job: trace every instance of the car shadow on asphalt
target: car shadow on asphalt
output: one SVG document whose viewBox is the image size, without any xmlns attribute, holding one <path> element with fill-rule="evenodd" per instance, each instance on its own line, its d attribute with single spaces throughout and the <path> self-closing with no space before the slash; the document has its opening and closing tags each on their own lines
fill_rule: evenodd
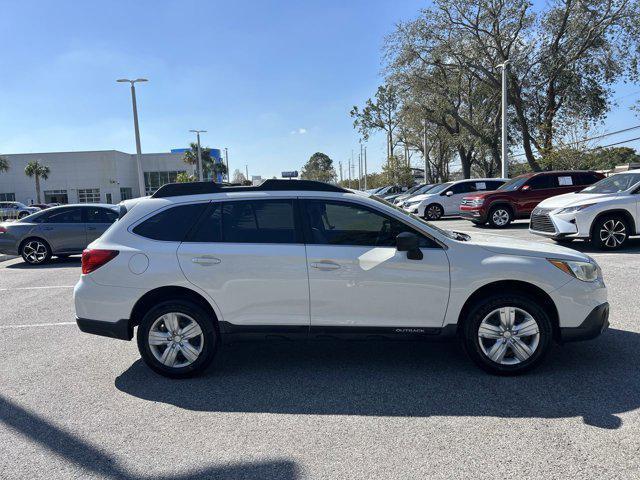
<svg viewBox="0 0 640 480">
<path fill-rule="evenodd" d="M 81 267 L 81 257 L 77 256 L 78 257 L 55 258 L 50 259 L 47 263 L 40 265 L 31 265 L 23 261 L 21 262 L 11 264 L 6 266 L 5 268 L 12 269 L 23 269 L 28 270 L 49 269 L 64 268 L 75 267 Z"/>
<path fill-rule="evenodd" d="M 29 411 L 0 395 L 0 423 L 24 436 L 34 443 L 82 469 L 84 475 L 77 478 L 85 478 L 98 476 L 111 479 L 126 480 L 142 480 L 149 479 L 158 480 L 241 479 L 272 479 L 295 480 L 301 477 L 297 464 L 288 460 L 276 460 L 264 462 L 249 462 L 230 465 L 206 467 L 189 471 L 182 470 L 169 475 L 159 475 L 148 476 L 132 474 L 116 457 L 111 455 L 103 448 L 94 445 L 63 429 L 34 413 Z M 180 451 L 175 449 L 171 455 L 179 459 Z M 17 452 L 5 450 L 4 457 L 9 456 Z M 29 459 L 23 459 L 26 465 L 22 468 L 27 470 Z"/>
<path fill-rule="evenodd" d="M 176 381 L 156 375 L 139 360 L 115 379 L 115 386 L 121 391 L 141 399 L 174 405 L 189 410 L 219 412 L 249 412 L 294 414 L 428 417 L 433 416 L 483 416 L 505 418 L 553 418 L 582 417 L 586 424 L 612 430 L 622 426 L 622 420 L 615 415 L 640 408 L 640 377 L 636 368 L 640 361 L 640 334 L 610 328 L 598 340 L 554 348 L 546 362 L 533 372 L 518 377 L 499 377 L 486 374 L 474 366 L 464 355 L 456 342 L 439 344 L 388 342 L 319 342 L 238 344 L 224 347 L 213 366 L 204 376 Z"/>
</svg>

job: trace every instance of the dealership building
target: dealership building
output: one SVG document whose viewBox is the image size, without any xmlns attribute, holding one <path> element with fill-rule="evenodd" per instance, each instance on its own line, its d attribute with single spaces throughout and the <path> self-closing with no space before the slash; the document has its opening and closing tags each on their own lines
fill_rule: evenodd
<svg viewBox="0 0 640 480">
<path fill-rule="evenodd" d="M 113 150 L 100 151 L 11 154 L 0 155 L 9 161 L 9 171 L 0 173 L 0 201 L 18 201 L 28 204 L 36 202 L 35 179 L 25 176 L 25 168 L 28 163 L 35 160 L 51 169 L 47 180 L 40 179 L 41 201 L 45 203 L 117 203 L 123 200 L 140 196 L 137 172 L 136 155 Z M 177 149 L 167 153 L 145 153 L 141 155 L 142 170 L 144 175 L 145 191 L 143 195 L 150 195 L 161 186 L 175 181 L 178 174 L 182 172 L 194 173 L 194 166 L 184 163 L 182 159 L 185 149 Z M 217 162 L 221 162 L 221 152 L 217 149 L 211 149 L 211 156 Z"/>
</svg>

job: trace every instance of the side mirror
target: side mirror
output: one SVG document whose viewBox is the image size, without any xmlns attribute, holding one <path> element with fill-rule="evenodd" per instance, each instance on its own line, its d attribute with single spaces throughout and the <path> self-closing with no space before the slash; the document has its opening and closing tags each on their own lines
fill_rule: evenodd
<svg viewBox="0 0 640 480">
<path fill-rule="evenodd" d="M 409 232 L 403 232 L 396 236 L 396 245 L 397 251 L 402 252 L 407 252 L 407 258 L 411 260 L 420 260 L 424 257 L 419 247 L 420 240 L 416 234 Z"/>
<path fill-rule="evenodd" d="M 450 191 L 445 192 L 445 194 L 447 197 L 451 197 L 454 194 L 453 191 L 449 190 Z"/>
<path fill-rule="evenodd" d="M 527 191 L 531 189 L 532 188 L 528 185 L 525 185 L 521 187 L 522 192 L 523 191 Z"/>
</svg>

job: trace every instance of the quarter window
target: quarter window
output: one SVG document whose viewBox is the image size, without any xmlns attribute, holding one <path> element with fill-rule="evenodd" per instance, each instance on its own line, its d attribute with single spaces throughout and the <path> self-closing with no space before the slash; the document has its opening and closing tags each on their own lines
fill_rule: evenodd
<svg viewBox="0 0 640 480">
<path fill-rule="evenodd" d="M 304 202 L 304 207 L 303 211 L 306 218 L 308 242 L 314 244 L 324 244 L 329 245 L 394 247 L 396 243 L 396 237 L 399 233 L 406 232 L 417 234 L 421 239 L 421 246 L 426 247 L 434 246 L 428 239 L 404 223 L 363 206 L 346 203 L 313 200 Z"/>
<path fill-rule="evenodd" d="M 207 204 L 196 204 L 182 205 L 169 208 L 162 211 L 142 222 L 133 229 L 133 233 L 154 240 L 181 242 L 198 218 Z"/>
</svg>

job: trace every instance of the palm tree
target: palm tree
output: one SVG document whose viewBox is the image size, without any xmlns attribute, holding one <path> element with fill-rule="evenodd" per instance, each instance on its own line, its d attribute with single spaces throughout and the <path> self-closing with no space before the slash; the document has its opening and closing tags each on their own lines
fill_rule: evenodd
<svg viewBox="0 0 640 480">
<path fill-rule="evenodd" d="M 37 160 L 29 162 L 25 168 L 25 174 L 29 177 L 35 177 L 35 182 L 37 197 L 37 203 L 41 203 L 40 178 L 47 180 L 50 173 L 50 169 L 48 166 L 40 164 Z"/>
<path fill-rule="evenodd" d="M 210 173 L 215 179 L 218 173 L 223 175 L 227 173 L 227 169 L 225 163 L 217 163 L 211 155 L 211 149 L 207 147 L 201 147 L 201 153 L 203 168 L 203 178 L 208 177 Z M 197 154 L 198 148 L 197 143 L 194 142 L 190 144 L 190 150 L 188 150 L 184 153 L 183 158 L 184 163 L 197 166 L 198 160 Z"/>
<path fill-rule="evenodd" d="M 9 162 L 6 158 L 2 157 L 0 157 L 0 173 L 8 171 L 10 167 L 9 166 Z"/>
</svg>

